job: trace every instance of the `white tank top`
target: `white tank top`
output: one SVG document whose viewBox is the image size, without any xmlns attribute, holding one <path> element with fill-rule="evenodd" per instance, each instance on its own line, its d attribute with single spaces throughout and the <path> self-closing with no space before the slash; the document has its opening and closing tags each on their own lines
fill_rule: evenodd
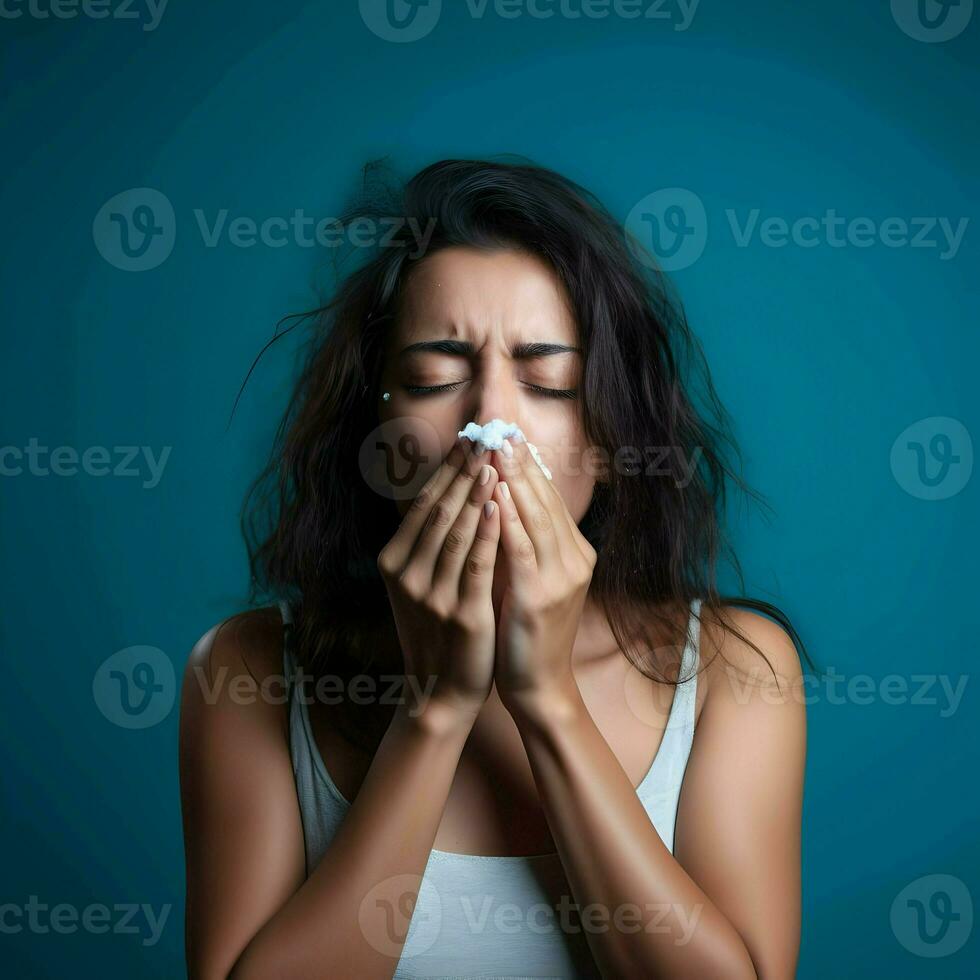
<svg viewBox="0 0 980 980">
<path fill-rule="evenodd" d="M 490 856 L 462 854 L 431 849 L 394 977 L 398 980 L 538 980 L 600 977 L 591 954 L 558 853 L 526 856 Z M 665 845 L 673 852 L 676 809 L 694 734 L 701 600 L 693 602 L 679 677 L 660 748 L 636 792 Z M 324 854 L 350 805 L 332 780 L 314 741 L 305 699 L 299 695 L 299 686 L 290 682 L 289 705 L 290 749 L 302 821 L 308 877 Z M 284 672 L 289 683 L 295 670 L 291 641 L 292 616 L 287 601 L 279 601 L 284 625 Z"/>
</svg>

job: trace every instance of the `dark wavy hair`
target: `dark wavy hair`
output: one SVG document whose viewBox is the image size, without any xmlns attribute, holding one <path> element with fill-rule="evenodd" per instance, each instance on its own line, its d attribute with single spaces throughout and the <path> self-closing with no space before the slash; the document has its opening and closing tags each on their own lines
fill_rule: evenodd
<svg viewBox="0 0 980 980">
<path fill-rule="evenodd" d="M 246 496 L 241 522 L 251 569 L 250 604 L 270 596 L 292 600 L 299 662 L 315 676 L 399 672 L 392 613 L 375 560 L 401 520 L 393 501 L 367 488 L 359 466 L 359 448 L 378 423 L 378 383 L 387 333 L 398 314 L 400 296 L 413 267 L 442 248 L 516 249 L 545 259 L 568 291 L 584 354 L 584 374 L 579 388 L 587 442 L 622 460 L 622 447 L 671 447 L 652 476 L 641 467 L 610 466 L 579 526 L 598 554 L 589 593 L 602 605 L 620 649 L 648 678 L 674 684 L 646 656 L 653 647 L 651 625 L 678 650 L 686 639 L 675 612 L 699 597 L 716 620 L 768 659 L 722 612 L 723 605 L 747 606 L 776 620 L 813 665 L 789 619 L 773 604 L 743 596 L 720 596 L 717 590 L 717 565 L 729 560 L 744 591 L 743 573 L 722 525 L 729 482 L 771 511 L 764 499 L 747 485 L 729 459 L 742 460 L 731 434 L 730 418 L 717 397 L 700 345 L 689 329 L 682 307 L 655 261 L 589 191 L 557 172 L 526 162 L 450 159 L 427 166 L 402 186 L 380 160 L 366 165 L 360 195 L 338 220 L 345 230 L 364 217 L 384 224 L 392 232 L 338 283 L 332 296 L 313 309 L 283 317 L 276 330 L 287 321 L 312 325 L 301 358 L 301 369 L 266 466 Z M 382 710 L 345 718 L 344 733 L 366 748 L 377 744 L 390 714 Z M 409 220 L 434 231 L 424 249 L 410 232 Z M 692 476 L 682 465 L 696 459 Z"/>
</svg>

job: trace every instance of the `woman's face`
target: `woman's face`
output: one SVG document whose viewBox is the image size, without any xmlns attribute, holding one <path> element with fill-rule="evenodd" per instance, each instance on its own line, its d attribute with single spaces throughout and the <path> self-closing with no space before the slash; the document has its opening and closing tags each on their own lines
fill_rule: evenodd
<svg viewBox="0 0 980 980">
<path fill-rule="evenodd" d="M 539 451 L 573 519 L 578 523 L 588 510 L 595 482 L 594 458 L 586 451 L 580 398 L 558 398 L 532 388 L 575 390 L 580 388 L 583 360 L 575 323 L 562 285 L 545 261 L 513 250 L 482 251 L 464 246 L 441 249 L 414 268 L 406 284 L 400 313 L 389 336 L 381 379 L 381 391 L 391 392 L 390 401 L 379 401 L 379 421 L 384 423 L 385 442 L 393 442 L 401 432 L 412 434 L 419 448 L 417 489 L 439 465 L 468 421 L 483 424 L 494 418 L 516 423 Z M 403 516 L 411 502 L 411 497 L 395 495 L 398 510 Z M 533 344 L 559 345 L 555 352 L 520 349 Z M 415 346 L 445 341 L 450 347 L 441 350 Z M 412 389 L 453 385 L 426 393 Z"/>
</svg>

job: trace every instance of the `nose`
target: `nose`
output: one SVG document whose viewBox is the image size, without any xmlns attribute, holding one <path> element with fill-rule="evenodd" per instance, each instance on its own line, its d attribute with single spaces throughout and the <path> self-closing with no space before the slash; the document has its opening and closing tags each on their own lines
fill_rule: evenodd
<svg viewBox="0 0 980 980">
<path fill-rule="evenodd" d="M 518 417 L 519 410 L 517 385 L 507 369 L 492 368 L 484 371 L 471 386 L 472 397 L 469 408 L 472 414 L 465 422 L 473 420 L 482 425 L 495 418 L 499 418 L 505 422 L 514 422 L 524 430 L 523 420 Z"/>
</svg>

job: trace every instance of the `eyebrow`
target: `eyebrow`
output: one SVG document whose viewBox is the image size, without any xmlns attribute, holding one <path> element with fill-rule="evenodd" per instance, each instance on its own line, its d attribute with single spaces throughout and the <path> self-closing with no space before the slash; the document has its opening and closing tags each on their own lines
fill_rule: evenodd
<svg viewBox="0 0 980 980">
<path fill-rule="evenodd" d="M 435 352 L 455 356 L 472 356 L 475 352 L 474 346 L 468 341 L 445 339 L 442 340 L 423 341 L 410 344 L 399 352 L 399 357 L 418 352 Z M 573 353 L 582 354 L 581 348 L 553 342 L 531 342 L 516 344 L 511 350 L 511 356 L 517 360 L 525 360 L 561 354 Z"/>
</svg>

